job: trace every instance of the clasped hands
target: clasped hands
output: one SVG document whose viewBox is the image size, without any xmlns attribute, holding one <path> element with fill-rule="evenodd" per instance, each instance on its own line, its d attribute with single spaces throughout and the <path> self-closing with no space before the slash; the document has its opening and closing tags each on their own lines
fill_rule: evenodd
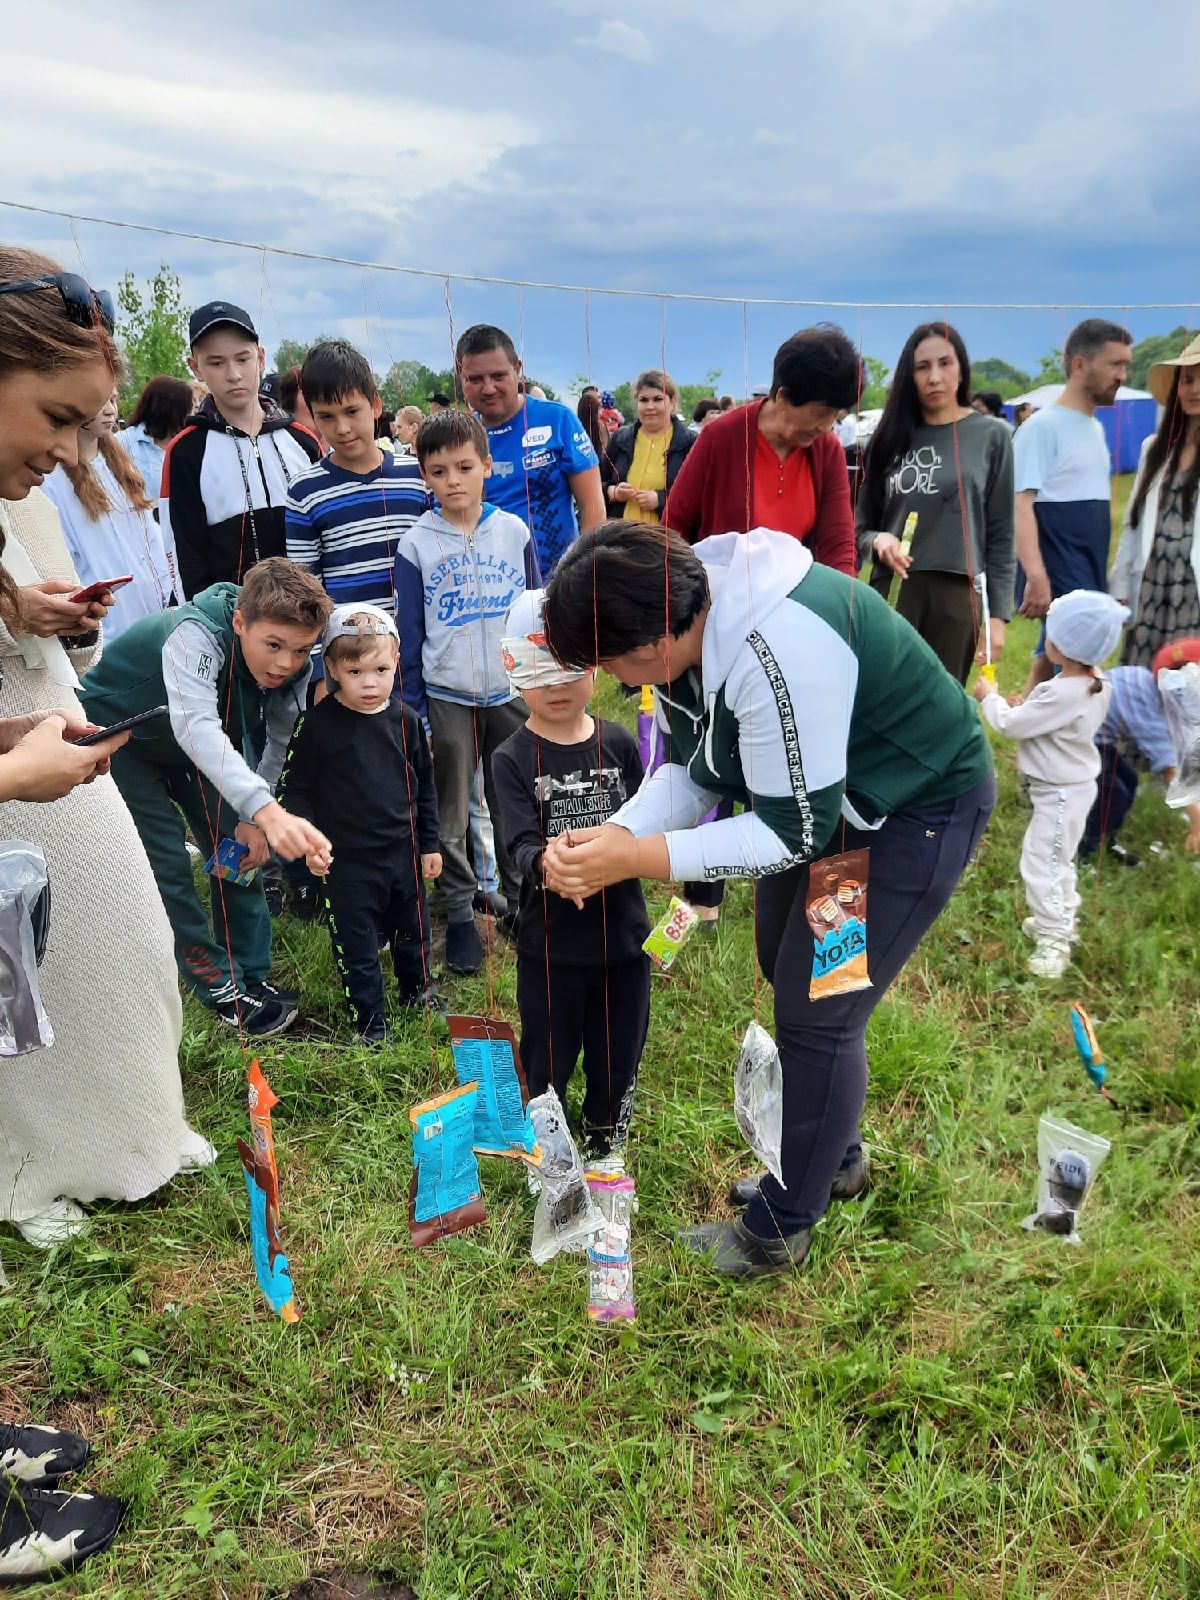
<svg viewBox="0 0 1200 1600">
<path fill-rule="evenodd" d="M 547 889 L 571 901 L 581 910 L 585 900 L 609 885 L 638 875 L 638 841 L 628 830 L 617 824 L 610 823 L 597 827 L 574 829 L 556 836 L 550 840 L 542 856 L 542 882 Z"/>
</svg>

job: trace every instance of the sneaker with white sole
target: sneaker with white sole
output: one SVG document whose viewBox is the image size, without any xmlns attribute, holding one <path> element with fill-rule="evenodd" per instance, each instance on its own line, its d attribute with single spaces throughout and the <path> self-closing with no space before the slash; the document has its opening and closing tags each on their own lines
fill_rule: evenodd
<svg viewBox="0 0 1200 1600">
<path fill-rule="evenodd" d="M 265 1037 L 284 1031 L 294 1023 L 298 1014 L 298 1007 L 279 1001 L 244 993 L 235 999 L 227 1001 L 216 1007 L 216 1015 L 224 1022 L 251 1037 Z"/>
<path fill-rule="evenodd" d="M 1035 976 L 1053 979 L 1061 978 L 1065 973 L 1070 963 L 1070 944 L 1064 940 L 1050 939 L 1039 939 L 1027 964 L 1028 971 Z"/>
<path fill-rule="evenodd" d="M 176 1175 L 190 1175 L 195 1174 L 215 1164 L 218 1159 L 218 1153 L 215 1147 L 199 1133 L 189 1127 L 185 1132 L 185 1136 L 180 1149 L 180 1157 Z"/>
<path fill-rule="evenodd" d="M 83 1235 L 91 1225 L 84 1211 L 73 1201 L 59 1198 L 34 1215 L 14 1222 L 15 1227 L 25 1242 L 39 1249 L 49 1249 Z"/>
<path fill-rule="evenodd" d="M 5 1474 L 11 1480 L 27 1484 L 45 1484 L 81 1469 L 87 1460 L 89 1449 L 88 1442 L 76 1434 L 47 1425 L 31 1424 L 16 1424 L 0 1421 L 0 1484 Z"/>
<path fill-rule="evenodd" d="M 1021 931 L 1024 937 L 1036 943 L 1040 940 L 1034 916 L 1027 916 L 1021 924 Z M 1068 945 L 1077 945 L 1081 937 L 1077 931 L 1073 930 L 1067 937 Z"/>
<path fill-rule="evenodd" d="M 0 1586 L 58 1577 L 75 1570 L 88 1558 L 106 1548 L 116 1536 L 124 1511 L 122 1502 L 112 1497 L 31 1487 L 14 1483 L 0 1499 Z"/>
</svg>

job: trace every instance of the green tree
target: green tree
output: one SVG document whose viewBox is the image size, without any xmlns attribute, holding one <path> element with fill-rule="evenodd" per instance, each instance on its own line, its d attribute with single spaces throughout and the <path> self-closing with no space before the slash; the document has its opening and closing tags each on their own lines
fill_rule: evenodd
<svg viewBox="0 0 1200 1600">
<path fill-rule="evenodd" d="M 1003 398 L 1008 399 L 1032 388 L 1032 382 L 1028 373 L 999 358 L 993 357 L 972 362 L 972 380 L 974 388 L 988 388 L 999 392 Z"/>
<path fill-rule="evenodd" d="M 302 365 L 305 357 L 316 344 L 326 342 L 336 336 L 329 334 L 321 334 L 307 341 L 300 341 L 288 338 L 283 339 L 275 352 L 273 370 L 280 373 L 288 371 L 293 367 Z"/>
<path fill-rule="evenodd" d="M 881 409 L 886 401 L 889 384 L 890 369 L 887 363 L 870 355 L 864 355 L 863 360 L 866 381 L 861 395 L 858 409 L 863 411 Z"/>
<path fill-rule="evenodd" d="M 1031 387 L 1063 382 L 1065 378 L 1062 349 L 1053 349 L 1042 357 L 1040 370 L 1033 376 Z"/>
<path fill-rule="evenodd" d="M 1177 357 L 1186 344 L 1196 335 L 1181 324 L 1168 334 L 1148 336 L 1133 346 L 1133 356 L 1126 382 L 1132 387 L 1144 390 L 1150 366 L 1156 362 Z"/>
<path fill-rule="evenodd" d="M 124 355 L 125 372 L 121 393 L 121 409 L 127 411 L 150 378 L 160 375 L 187 378 L 187 314 L 183 308 L 180 278 L 164 263 L 141 289 L 132 273 L 126 273 L 117 288 L 118 338 Z"/>
</svg>

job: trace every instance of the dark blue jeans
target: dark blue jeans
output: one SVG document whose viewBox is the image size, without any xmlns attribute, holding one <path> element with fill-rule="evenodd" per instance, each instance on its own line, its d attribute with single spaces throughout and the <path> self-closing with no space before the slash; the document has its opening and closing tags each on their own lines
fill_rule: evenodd
<svg viewBox="0 0 1200 1600">
<path fill-rule="evenodd" d="M 1104 840 L 1116 834 L 1127 816 L 1137 796 L 1139 779 L 1137 771 L 1120 753 L 1115 745 L 1100 745 L 1101 764 L 1096 799 L 1087 820 L 1081 844 L 1082 853 L 1090 855 L 1095 854 Z"/>
<path fill-rule="evenodd" d="M 867 899 L 869 989 L 813 1001 L 808 997 L 815 943 L 804 912 L 809 869 L 802 865 L 756 884 L 756 933 L 760 966 L 774 989 L 775 1029 L 784 1078 L 784 1114 L 781 1158 L 785 1187 L 768 1174 L 745 1214 L 746 1227 L 760 1238 L 787 1236 L 816 1222 L 827 1208 L 831 1184 L 840 1168 L 860 1153 L 859 1119 L 865 1101 L 868 1077 L 865 1037 L 869 1017 L 948 901 L 977 846 L 995 805 L 995 780 L 992 774 L 961 797 L 911 811 L 893 813 L 876 833 L 847 828 L 830 843 L 829 854 L 869 846 L 870 860 Z"/>
</svg>

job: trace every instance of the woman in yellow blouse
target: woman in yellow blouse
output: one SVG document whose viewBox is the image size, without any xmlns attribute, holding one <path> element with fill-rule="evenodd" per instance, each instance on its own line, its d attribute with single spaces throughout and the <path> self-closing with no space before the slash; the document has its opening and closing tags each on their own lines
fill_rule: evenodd
<svg viewBox="0 0 1200 1600">
<path fill-rule="evenodd" d="M 638 420 L 617 430 L 608 446 L 608 458 L 615 481 L 606 489 L 612 516 L 656 525 L 661 521 L 669 490 L 696 437 L 676 415 L 679 394 L 671 377 L 660 369 L 649 369 L 638 375 L 634 388 Z"/>
</svg>

